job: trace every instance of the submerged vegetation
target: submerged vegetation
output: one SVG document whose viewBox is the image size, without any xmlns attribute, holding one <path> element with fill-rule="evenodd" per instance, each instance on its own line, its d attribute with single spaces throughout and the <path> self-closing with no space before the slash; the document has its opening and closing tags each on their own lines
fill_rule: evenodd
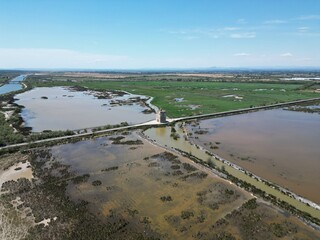
<svg viewBox="0 0 320 240">
<path fill-rule="evenodd" d="M 196 239 L 248 239 L 248 235 L 257 238 L 276 239 L 280 236 L 293 237 L 302 236 L 306 239 L 313 239 L 317 234 L 301 224 L 287 213 L 279 215 L 276 210 L 252 198 L 240 189 L 201 170 L 187 159 L 167 151 L 163 152 L 158 148 L 146 142 L 140 143 L 136 142 L 137 135 L 127 132 L 124 136 L 116 135 L 47 148 L 40 148 L 13 155 L 12 164 L 19 159 L 26 159 L 30 161 L 35 179 L 31 181 L 24 179 L 6 182 L 2 187 L 2 191 L 8 191 L 0 196 L 0 201 L 7 206 L 11 205 L 13 201 L 19 197 L 18 212 L 28 210 L 28 219 L 34 219 L 35 225 L 28 225 L 26 239 L 88 239 L 94 236 L 98 238 L 125 239 L 185 239 L 192 236 Z M 129 150 L 130 146 L 115 144 L 111 143 L 115 141 L 131 141 L 139 145 L 141 149 Z M 7 162 L 10 156 L 8 155 L 0 157 Z M 85 161 L 89 155 L 92 160 L 89 162 Z M 174 173 L 180 170 L 180 174 Z"/>
</svg>

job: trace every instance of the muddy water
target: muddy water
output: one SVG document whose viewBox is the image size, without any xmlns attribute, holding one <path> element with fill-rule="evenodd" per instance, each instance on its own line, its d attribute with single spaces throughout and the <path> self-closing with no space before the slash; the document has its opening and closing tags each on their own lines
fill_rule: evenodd
<svg viewBox="0 0 320 240">
<path fill-rule="evenodd" d="M 227 172 L 236 177 L 251 184 L 256 187 L 282 200 L 287 202 L 298 209 L 306 212 L 310 214 L 315 217 L 320 218 L 320 211 L 315 209 L 276 190 L 272 187 L 267 186 L 267 185 L 248 176 L 240 171 L 233 168 L 223 163 L 212 158 L 206 153 L 204 149 L 199 148 L 192 144 L 187 140 L 185 139 L 186 131 L 185 133 L 181 127 L 180 129 L 180 124 L 176 124 L 175 128 L 180 137 L 176 140 L 170 137 L 171 131 L 171 127 L 153 128 L 148 129 L 144 132 L 151 141 L 155 141 L 159 145 L 174 149 L 178 149 L 191 154 L 204 161 L 213 160 L 216 166 L 220 168 L 224 167 Z M 211 148 L 210 152 L 214 152 Z M 198 137 L 203 136 L 202 134 Z"/>
<path fill-rule="evenodd" d="M 191 173 L 205 173 L 201 170 L 193 169 L 189 172 L 183 164 L 191 161 L 185 158 L 174 156 L 170 162 L 169 158 L 164 158 L 154 155 L 163 153 L 163 150 L 143 140 L 143 144 L 138 145 L 114 144 L 112 138 L 106 137 L 92 140 L 52 147 L 51 152 L 54 160 L 70 166 L 69 171 L 79 176 L 86 174 L 90 175 L 88 180 L 76 184 L 70 181 L 67 190 L 70 197 L 76 201 L 87 200 L 89 209 L 105 221 L 109 221 L 111 216 L 116 216 L 124 218 L 130 222 L 127 228 L 141 229 L 147 233 L 149 229 L 171 239 L 189 239 L 199 231 L 211 234 L 210 227 L 219 219 L 240 206 L 245 201 L 252 197 L 249 194 L 208 172 L 208 176 L 200 177 Z M 126 135 L 121 141 L 135 140 L 140 139 L 137 135 Z M 184 211 L 192 215 L 185 218 L 180 217 Z M 226 189 L 234 191 L 233 195 L 226 194 Z"/>
<path fill-rule="evenodd" d="M 320 115 L 315 114 L 278 110 L 263 111 L 228 117 L 201 121 L 199 126 L 191 127 L 193 132 L 201 130 L 208 131 L 204 134 L 194 134 L 193 142 L 195 141 L 204 147 L 262 177 L 289 189 L 294 192 L 319 204 L 320 202 L 320 196 L 318 192 L 320 180 L 320 150 L 319 146 L 320 138 Z"/>
<path fill-rule="evenodd" d="M 123 100 L 134 97 L 139 95 L 130 95 L 128 94 L 121 97 L 115 97 L 111 99 L 99 99 L 92 95 L 85 92 L 75 92 L 67 88 L 57 87 L 50 88 L 37 88 L 18 95 L 14 98 L 20 99 L 16 101 L 16 103 L 25 107 L 22 111 L 21 115 L 26 123 L 26 126 L 31 127 L 34 132 L 39 132 L 45 130 L 70 130 L 86 128 L 111 124 L 111 125 L 118 124 L 122 122 L 127 122 L 130 124 L 143 123 L 155 119 L 155 114 L 145 114 L 141 112 L 147 108 L 136 103 L 118 106 L 110 103 L 115 100 Z M 145 98 L 144 96 L 140 96 L 141 98 Z"/>
</svg>

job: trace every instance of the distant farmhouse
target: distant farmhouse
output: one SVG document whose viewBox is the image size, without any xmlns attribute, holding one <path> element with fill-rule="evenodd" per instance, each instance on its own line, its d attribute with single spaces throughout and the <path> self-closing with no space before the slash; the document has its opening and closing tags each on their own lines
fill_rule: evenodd
<svg viewBox="0 0 320 240">
<path fill-rule="evenodd" d="M 166 111 L 162 109 L 159 109 L 156 114 L 156 121 L 159 123 L 164 123 L 168 122 L 166 120 Z"/>
</svg>

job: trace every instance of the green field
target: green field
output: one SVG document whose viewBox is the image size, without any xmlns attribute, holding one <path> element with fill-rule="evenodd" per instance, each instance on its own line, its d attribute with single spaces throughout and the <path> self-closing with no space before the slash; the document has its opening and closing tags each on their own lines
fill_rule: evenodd
<svg viewBox="0 0 320 240">
<path fill-rule="evenodd" d="M 169 117 L 177 117 L 233 110 L 253 106 L 259 106 L 277 103 L 310 98 L 320 97 L 320 93 L 316 93 L 311 90 L 316 85 L 310 86 L 310 82 L 306 83 L 287 83 L 281 82 L 277 83 L 259 82 L 261 83 L 249 82 L 243 82 L 239 83 L 235 82 L 199 81 L 189 81 L 155 80 L 151 81 L 145 80 L 138 81 L 122 80 L 98 80 L 78 79 L 73 81 L 38 81 L 28 80 L 33 87 L 70 86 L 80 86 L 95 90 L 123 90 L 132 93 L 150 96 L 154 97 L 153 104 L 166 110 Z M 224 97 L 229 95 L 235 95 L 243 99 L 237 99 L 234 97 Z M 183 98 L 182 102 L 176 101 L 176 98 Z M 316 88 L 320 88 L 318 83 Z M 194 110 L 191 108 L 197 106 Z"/>
</svg>

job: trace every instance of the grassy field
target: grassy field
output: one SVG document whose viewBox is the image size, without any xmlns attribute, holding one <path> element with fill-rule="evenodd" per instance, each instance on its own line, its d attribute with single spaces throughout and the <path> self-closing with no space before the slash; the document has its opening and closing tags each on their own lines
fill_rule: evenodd
<svg viewBox="0 0 320 240">
<path fill-rule="evenodd" d="M 62 81 L 63 77 L 53 81 L 49 79 L 45 81 L 35 80 L 28 80 L 34 86 L 44 87 L 59 86 L 80 86 L 95 90 L 122 90 L 137 94 L 145 95 L 154 97 L 153 104 L 166 110 L 169 117 L 177 117 L 201 114 L 232 110 L 254 106 L 259 106 L 277 103 L 310 98 L 320 97 L 320 93 L 315 93 L 312 89 L 320 88 L 320 84 L 310 86 L 310 82 L 306 83 L 264 82 L 227 82 L 190 80 L 192 81 L 166 80 L 154 80 L 150 81 L 146 80 L 135 81 L 129 80 L 98 80 L 83 78 L 75 80 L 66 79 Z"/>
</svg>

